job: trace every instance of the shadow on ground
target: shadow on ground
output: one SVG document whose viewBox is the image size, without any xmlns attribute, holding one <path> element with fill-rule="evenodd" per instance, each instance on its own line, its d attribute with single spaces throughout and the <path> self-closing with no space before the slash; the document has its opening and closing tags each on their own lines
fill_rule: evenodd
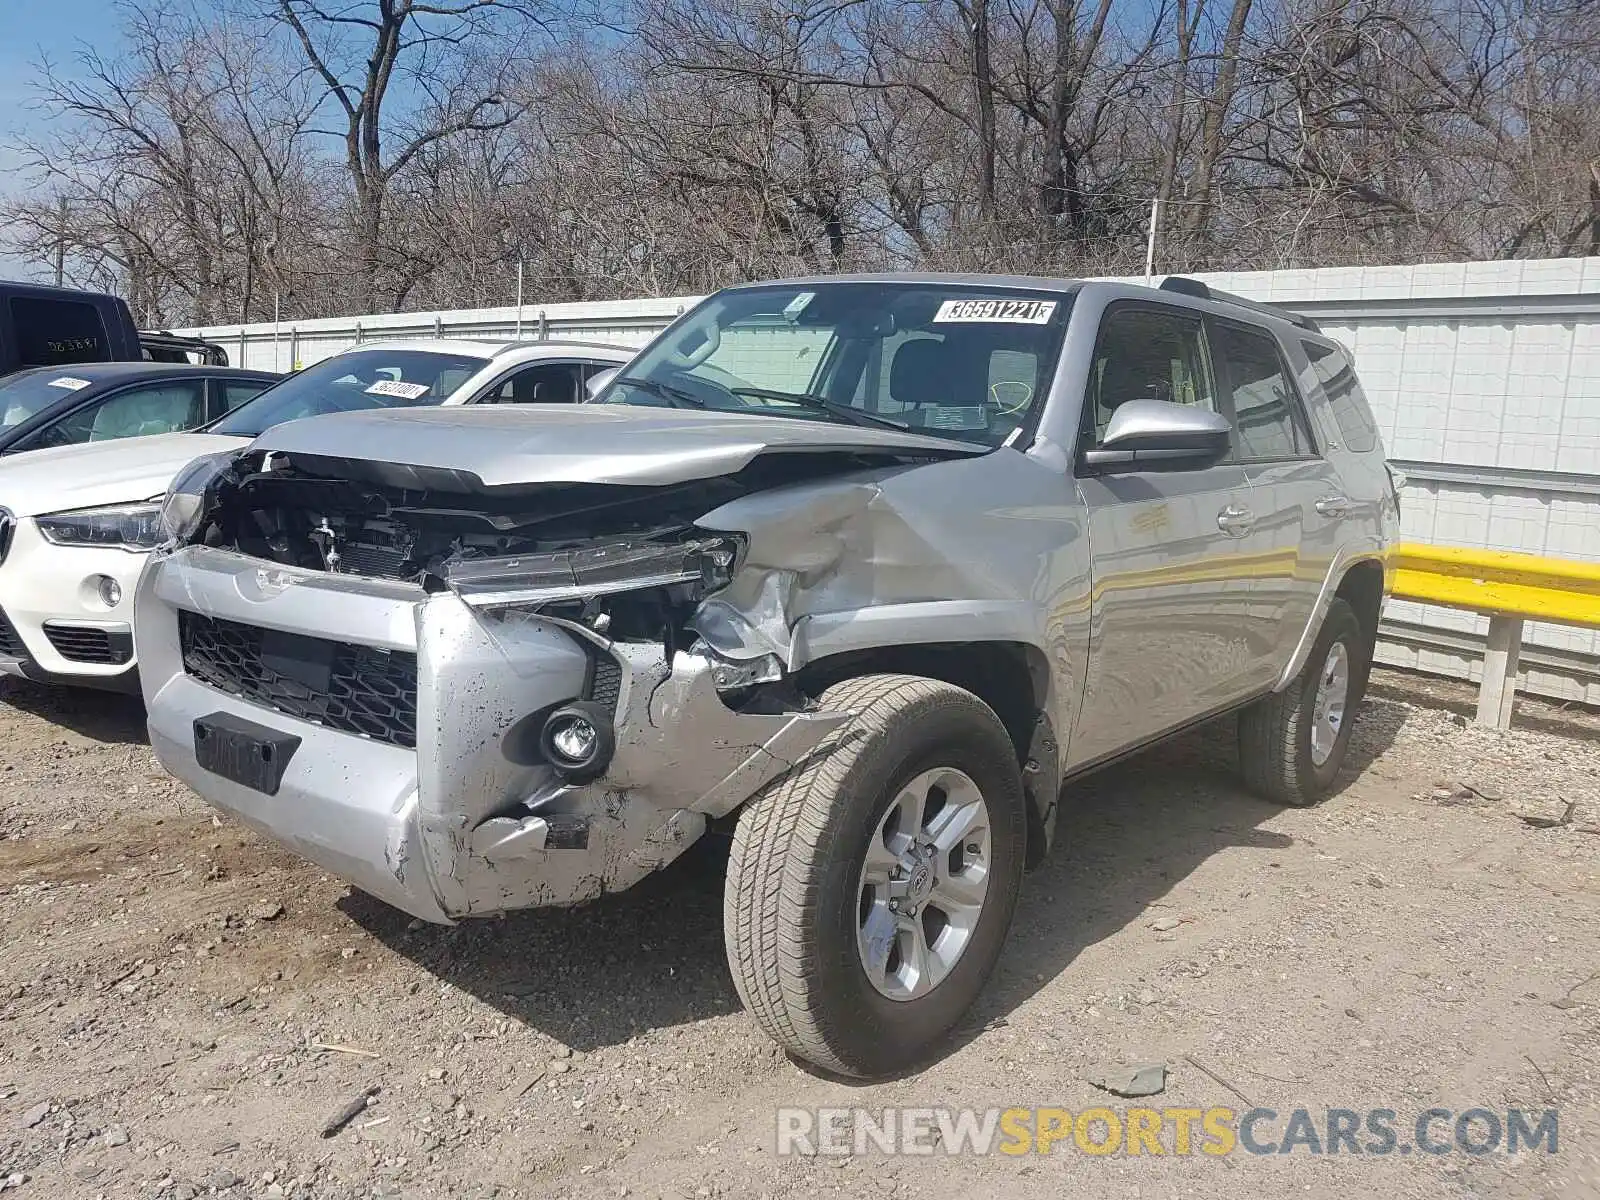
<svg viewBox="0 0 1600 1200">
<path fill-rule="evenodd" d="M 446 930 L 416 925 L 377 901 L 355 892 L 343 903 L 348 914 L 379 939 L 439 977 L 566 1044 L 585 1050 L 616 1045 L 645 1030 L 667 1027 L 734 1011 L 739 1007 L 723 955 L 721 889 L 725 853 L 705 840 L 673 867 L 631 891 L 579 909 L 535 911 Z M 1227 719 L 1083 780 L 1070 790 L 1074 803 L 1058 828 L 1065 841 L 1027 880 L 1006 952 L 993 980 L 962 1027 L 957 1043 L 1012 1011 L 1071 964 L 1080 952 L 1135 921 L 1209 857 L 1227 848 L 1248 847 L 1261 852 L 1263 869 L 1293 843 L 1285 835 L 1259 827 L 1280 810 L 1242 791 L 1234 771 L 1236 725 Z M 1388 749 L 1404 718 L 1405 705 L 1371 700 L 1363 708 L 1346 780 Z"/>
<path fill-rule="evenodd" d="M 147 742 L 146 716 L 141 698 L 128 694 L 73 687 L 46 686 L 11 678 L 0 679 L 0 702 L 86 737 L 108 744 L 137 744 Z"/>
</svg>

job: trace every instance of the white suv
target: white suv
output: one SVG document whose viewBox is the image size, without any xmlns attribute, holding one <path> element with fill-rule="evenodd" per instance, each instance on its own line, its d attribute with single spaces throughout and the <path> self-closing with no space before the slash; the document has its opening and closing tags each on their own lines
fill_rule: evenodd
<svg viewBox="0 0 1600 1200">
<path fill-rule="evenodd" d="M 299 418 L 364 409 L 494 403 L 571 403 L 583 398 L 590 377 L 628 362 L 634 352 L 628 348 L 572 342 L 506 343 L 430 339 L 366 344 L 313 365 L 278 384 L 202 431 L 104 441 L 11 455 L 0 466 L 0 674 L 124 690 L 137 690 L 131 611 L 134 588 L 149 551 L 157 544 L 160 501 L 173 479 L 188 463 L 207 454 L 234 454 L 269 427 Z"/>
</svg>

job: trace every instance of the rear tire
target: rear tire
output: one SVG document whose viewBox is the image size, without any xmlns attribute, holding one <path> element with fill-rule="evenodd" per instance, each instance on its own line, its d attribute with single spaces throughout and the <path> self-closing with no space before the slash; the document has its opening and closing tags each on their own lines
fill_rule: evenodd
<svg viewBox="0 0 1600 1200">
<path fill-rule="evenodd" d="M 994 968 L 1015 909 L 1024 864 L 1026 805 L 1015 748 L 996 714 L 976 696 L 952 685 L 920 677 L 877 675 L 843 681 L 823 693 L 822 707 L 856 713 L 806 763 L 765 790 L 742 812 L 733 841 L 723 903 L 727 956 L 739 997 L 764 1031 L 789 1053 L 836 1073 L 874 1077 L 905 1070 L 923 1060 L 969 1008 Z"/>
<path fill-rule="evenodd" d="M 1238 731 L 1240 769 L 1247 786 L 1264 798 L 1290 806 L 1310 806 L 1325 796 L 1333 785 L 1345 758 L 1356 712 L 1370 671 L 1373 642 L 1347 601 L 1336 597 L 1331 603 L 1317 639 L 1301 673 L 1286 689 L 1257 701 L 1240 714 Z"/>
</svg>

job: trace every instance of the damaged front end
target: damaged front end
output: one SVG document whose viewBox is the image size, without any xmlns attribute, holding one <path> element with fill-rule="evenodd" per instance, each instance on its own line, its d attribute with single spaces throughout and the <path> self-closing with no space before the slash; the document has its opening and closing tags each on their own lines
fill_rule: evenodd
<svg viewBox="0 0 1600 1200">
<path fill-rule="evenodd" d="M 174 486 L 163 512 L 169 540 L 142 579 L 137 628 L 153 745 L 164 763 L 205 797 L 376 896 L 429 921 L 581 901 L 629 886 L 679 855 L 704 829 L 814 750 L 847 715 L 819 712 L 788 680 L 777 655 L 725 658 L 694 632 L 695 613 L 738 574 L 746 550 L 740 535 L 703 530 L 695 519 L 743 495 L 874 465 L 853 453 L 758 457 L 734 474 L 660 484 L 551 483 L 490 489 L 457 471 L 257 450 L 194 464 Z M 271 746 L 279 760 L 270 794 L 257 763 L 244 770 L 200 747 L 198 728 L 224 727 L 245 746 Z"/>
</svg>

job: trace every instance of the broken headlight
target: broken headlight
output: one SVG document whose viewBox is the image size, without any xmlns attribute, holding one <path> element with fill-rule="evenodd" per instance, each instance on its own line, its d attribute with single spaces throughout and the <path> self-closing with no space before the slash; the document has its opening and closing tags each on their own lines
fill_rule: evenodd
<svg viewBox="0 0 1600 1200">
<path fill-rule="evenodd" d="M 160 506 L 159 521 L 161 540 L 167 543 L 185 543 L 198 531 L 204 517 L 206 494 L 212 483 L 229 469 L 238 456 L 236 452 L 227 451 L 203 456 L 192 461 L 177 474 Z"/>
<path fill-rule="evenodd" d="M 462 558 L 450 563 L 443 574 L 447 583 L 465 602 L 477 607 L 510 606 L 538 606 L 660 587 L 685 587 L 698 597 L 727 586 L 738 566 L 743 541 L 732 534 L 677 543 L 651 543 L 622 540 L 564 551 L 482 559 Z"/>
</svg>

